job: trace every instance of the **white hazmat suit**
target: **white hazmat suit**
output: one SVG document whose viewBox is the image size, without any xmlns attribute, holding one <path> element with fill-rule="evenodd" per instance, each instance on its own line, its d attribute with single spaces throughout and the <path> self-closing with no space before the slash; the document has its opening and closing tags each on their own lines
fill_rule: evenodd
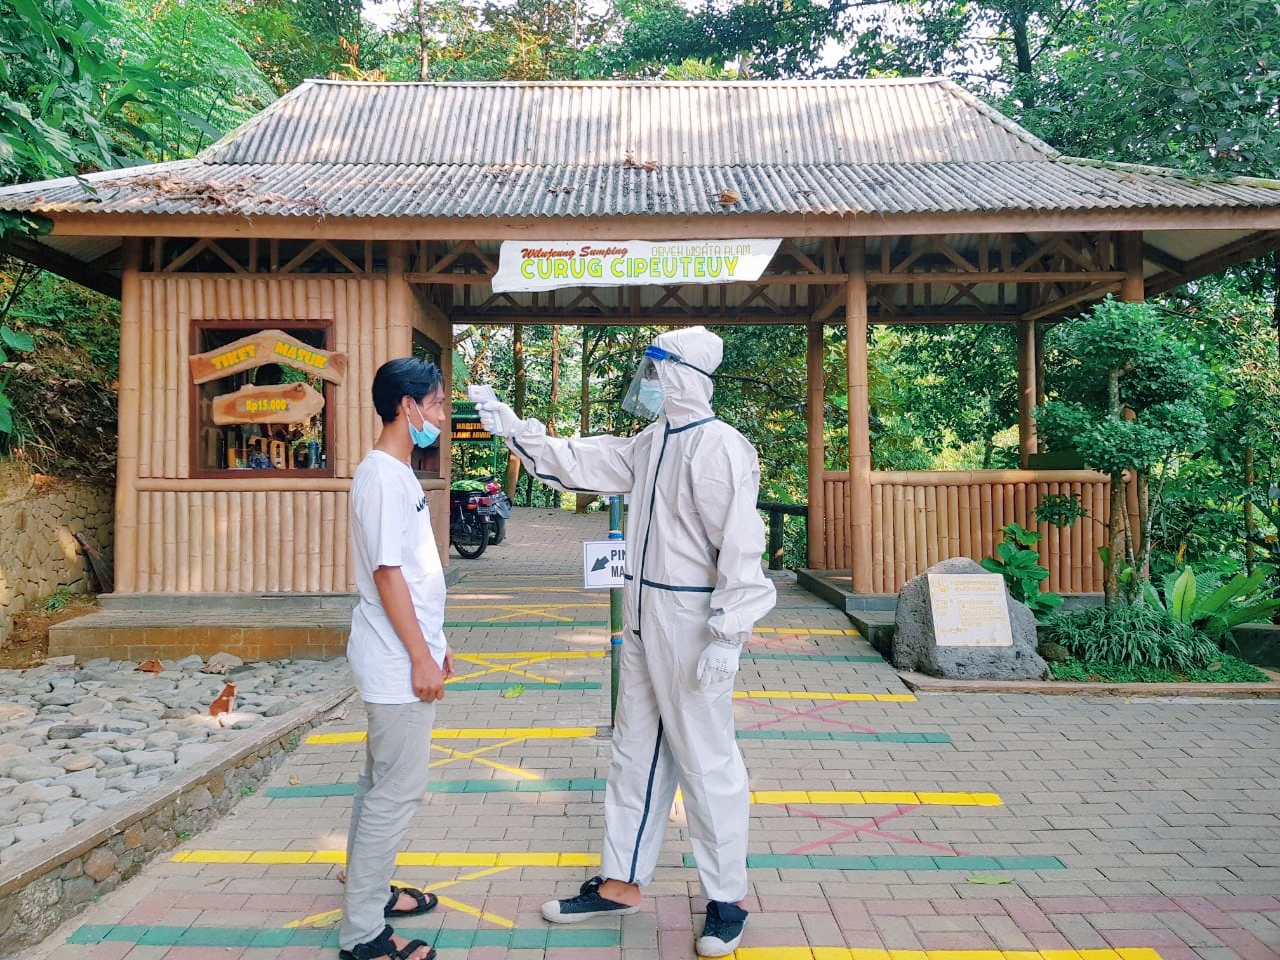
<svg viewBox="0 0 1280 960">
<path fill-rule="evenodd" d="M 652 882 L 674 793 L 681 786 L 701 885 L 707 899 L 734 904 L 749 893 L 746 866 L 749 812 L 748 774 L 736 741 L 732 698 L 739 651 L 757 621 L 775 605 L 775 591 L 760 565 L 765 546 L 764 526 L 756 507 L 759 482 L 758 458 L 752 445 L 736 430 L 716 418 L 710 405 L 713 373 L 723 357 L 721 339 L 701 326 L 660 334 L 654 344 L 685 361 L 663 360 L 657 365 L 664 399 L 663 416 L 633 437 L 595 436 L 577 439 L 548 437 L 540 421 L 516 418 L 507 405 L 490 401 L 479 406 L 487 427 L 501 435 L 533 475 L 550 486 L 570 492 L 629 494 L 623 600 L 625 624 L 610 768 L 605 798 L 606 828 L 601 875 L 642 886 Z"/>
</svg>

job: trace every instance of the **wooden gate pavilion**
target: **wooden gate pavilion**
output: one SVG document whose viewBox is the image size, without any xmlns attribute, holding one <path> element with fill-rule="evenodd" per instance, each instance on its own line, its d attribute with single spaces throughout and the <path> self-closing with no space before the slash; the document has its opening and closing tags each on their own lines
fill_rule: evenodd
<svg viewBox="0 0 1280 960">
<path fill-rule="evenodd" d="M 1280 182 L 1184 176 L 1172 171 L 1065 157 L 947 80 L 891 79 L 866 81 L 479 83 L 306 82 L 196 158 L 0 189 L 0 209 L 38 214 L 53 222 L 51 233 L 17 244 L 17 255 L 121 300 L 120 440 L 115 539 L 116 591 L 122 595 L 173 594 L 345 593 L 353 589 L 345 532 L 346 493 L 354 467 L 377 435 L 368 384 L 378 364 L 415 348 L 437 356 L 448 376 L 452 324 L 804 324 L 808 331 L 810 565 L 850 571 L 856 593 L 889 593 L 939 558 L 990 555 L 1003 523 L 1026 519 L 1043 493 L 1077 493 L 1095 519 L 1106 520 L 1107 479 L 1089 471 L 1032 470 L 1041 331 L 1107 293 L 1135 301 L 1280 247 Z M 866 343 L 869 324 L 1001 323 L 1017 327 L 1022 470 L 881 473 L 871 469 Z M 500 242 L 606 243 L 781 238 L 780 250 L 756 283 L 588 287 L 539 294 L 495 294 L 490 285 Z M 849 469 L 823 470 L 821 344 L 825 323 L 848 328 Z M 1053 591 L 1099 591 L 1095 523 L 1050 530 L 1042 548 Z M 448 446 L 436 461 L 420 464 L 444 554 Z"/>
</svg>

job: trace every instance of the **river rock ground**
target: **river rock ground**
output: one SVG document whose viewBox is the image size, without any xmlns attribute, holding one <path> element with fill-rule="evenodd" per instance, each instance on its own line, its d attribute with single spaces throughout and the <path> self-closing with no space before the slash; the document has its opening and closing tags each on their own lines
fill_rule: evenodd
<svg viewBox="0 0 1280 960">
<path fill-rule="evenodd" d="M 245 664 L 230 654 L 215 654 L 207 662 L 198 656 L 160 662 L 161 673 L 139 670 L 136 663 L 101 658 L 77 665 L 71 657 L 56 658 L 32 669 L 0 670 L 0 863 L 10 862 L 104 811 L 143 792 L 212 755 L 265 721 L 298 707 L 302 700 L 351 682 L 345 658 L 323 661 L 279 661 Z M 209 708 L 229 682 L 236 688 L 233 709 L 214 717 Z"/>
</svg>

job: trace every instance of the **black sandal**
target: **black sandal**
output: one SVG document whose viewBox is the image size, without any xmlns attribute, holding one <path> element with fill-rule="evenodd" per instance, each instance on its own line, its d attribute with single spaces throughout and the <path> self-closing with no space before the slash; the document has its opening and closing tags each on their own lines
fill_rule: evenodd
<svg viewBox="0 0 1280 960">
<path fill-rule="evenodd" d="M 409 887 L 399 887 L 392 884 L 390 897 L 384 909 L 384 917 L 388 918 L 397 917 L 410 917 L 424 914 L 435 908 L 438 904 L 438 898 L 432 893 Z M 396 909 L 395 906 L 402 893 L 410 896 L 415 902 L 415 906 L 410 909 Z"/>
<path fill-rule="evenodd" d="M 365 943 L 355 945 L 352 950 L 339 950 L 339 960 L 377 960 L 384 957 L 390 960 L 410 960 L 415 952 L 423 947 L 428 947 L 428 953 L 422 960 L 432 960 L 436 955 L 436 950 L 423 941 L 417 939 L 408 942 L 403 949 L 397 948 L 392 937 L 393 930 L 388 924 L 379 935 L 372 940 Z"/>
</svg>

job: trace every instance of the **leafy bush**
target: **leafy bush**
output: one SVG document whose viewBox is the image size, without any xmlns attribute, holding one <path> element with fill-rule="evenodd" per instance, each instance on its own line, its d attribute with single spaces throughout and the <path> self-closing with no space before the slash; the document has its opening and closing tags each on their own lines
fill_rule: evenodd
<svg viewBox="0 0 1280 960">
<path fill-rule="evenodd" d="M 1097 607 L 1058 616 L 1049 623 L 1050 639 L 1062 645 L 1072 657 L 1082 661 L 1096 661 L 1119 665 L 1175 670 L 1184 674 L 1221 661 L 1222 655 L 1216 643 L 1187 624 L 1171 618 L 1163 609 L 1148 604 L 1139 606 L 1119 605 L 1108 607 Z"/>
<path fill-rule="evenodd" d="M 1032 547 L 1043 538 L 1041 534 L 1026 529 L 1016 523 L 1010 523 L 1003 528 L 1004 539 L 995 548 L 999 559 L 988 557 L 981 560 L 981 566 L 989 572 L 1002 574 L 1013 598 L 1027 605 L 1038 619 L 1042 619 L 1063 602 L 1062 596 L 1054 593 L 1040 591 L 1040 584 L 1049 577 L 1048 571 L 1040 564 L 1038 552 Z"/>
<path fill-rule="evenodd" d="M 1144 601 L 1162 610 L 1173 619 L 1187 625 L 1219 642 L 1229 636 L 1231 629 L 1245 623 L 1268 621 L 1280 608 L 1280 597 L 1276 596 L 1277 590 L 1260 590 L 1270 570 L 1261 565 L 1248 575 L 1238 573 L 1224 584 L 1215 575 L 1197 575 L 1190 564 L 1166 575 L 1163 582 L 1164 602 L 1149 583 L 1143 583 Z"/>
</svg>

